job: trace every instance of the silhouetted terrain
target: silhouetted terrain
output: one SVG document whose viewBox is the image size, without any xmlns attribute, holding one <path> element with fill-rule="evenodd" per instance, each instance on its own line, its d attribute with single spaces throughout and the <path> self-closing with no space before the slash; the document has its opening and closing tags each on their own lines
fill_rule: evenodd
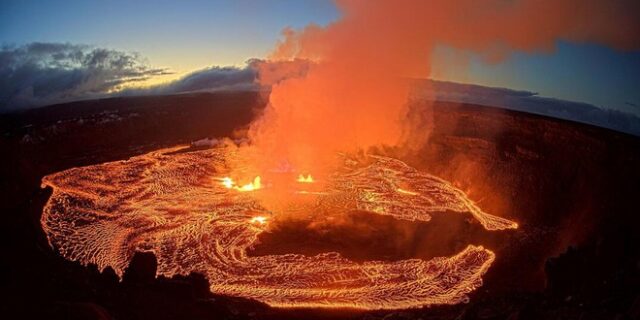
<svg viewBox="0 0 640 320">
<path fill-rule="evenodd" d="M 470 303 L 402 311 L 294 310 L 273 309 L 257 302 L 211 294 L 205 277 L 197 274 L 169 279 L 154 278 L 156 263 L 152 254 L 137 254 L 120 283 L 112 270 L 101 272 L 64 259 L 49 247 L 40 227 L 40 213 L 51 191 L 39 188 L 41 176 L 69 168 L 123 159 L 163 147 L 184 144 L 207 137 L 231 136 L 249 122 L 265 102 L 257 92 L 225 92 L 167 96 L 117 98 L 58 105 L 0 117 L 0 148 L 2 152 L 0 172 L 0 209 L 4 219 L 1 232 L 4 256 L 1 261 L 3 318 L 126 319 L 285 319 L 289 318 L 402 319 L 533 319 L 550 318 L 573 319 L 640 319 L 640 233 L 637 200 L 640 196 L 640 138 L 605 129 L 513 111 L 437 101 L 433 106 L 433 128 L 428 145 L 409 153 L 391 149 L 377 151 L 400 157 L 412 166 L 448 180 L 466 192 L 484 211 L 518 221 L 520 229 L 486 237 L 475 222 L 460 215 L 448 220 L 435 214 L 431 224 L 397 223 L 383 217 L 357 217 L 366 230 L 375 230 L 369 235 L 349 234 L 350 230 L 330 229 L 320 233 L 300 226 L 267 234 L 252 254 L 295 252 L 312 254 L 334 249 L 355 260 L 380 259 L 422 258 L 454 252 L 468 244 L 482 244 L 496 252 L 497 259 L 484 277 L 484 285 L 470 295 Z M 399 229 L 412 237 L 392 237 Z M 426 110 L 430 104 L 426 102 L 416 110 Z M 384 245 L 389 238 L 395 245 Z"/>
</svg>

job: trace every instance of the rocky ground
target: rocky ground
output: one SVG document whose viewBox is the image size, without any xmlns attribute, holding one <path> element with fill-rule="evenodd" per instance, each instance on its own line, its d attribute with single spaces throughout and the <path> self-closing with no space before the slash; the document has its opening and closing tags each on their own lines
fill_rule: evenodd
<svg viewBox="0 0 640 320">
<path fill-rule="evenodd" d="M 265 103 L 259 93 L 217 93 L 156 97 L 124 98 L 71 103 L 0 117 L 0 202 L 2 249 L 4 256 L 0 261 L 2 284 L 1 312 L 11 318 L 39 317 L 73 319 L 294 319 L 476 319 L 640 319 L 640 232 L 637 202 L 640 192 L 640 138 L 603 129 L 533 115 L 484 107 L 446 103 L 416 103 L 415 109 L 426 118 L 421 132 L 430 132 L 430 142 L 410 152 L 388 148 L 377 152 L 398 156 L 414 167 L 439 176 L 461 188 L 487 212 L 518 221 L 521 228 L 490 237 L 477 233 L 475 222 L 456 218 L 450 222 L 434 216 L 434 227 L 413 227 L 416 241 L 401 242 L 405 250 L 401 254 L 382 246 L 380 255 L 425 257 L 455 251 L 469 243 L 484 244 L 498 255 L 481 288 L 470 295 L 470 303 L 453 306 L 437 306 L 407 311 L 291 310 L 273 309 L 254 301 L 214 295 L 202 275 L 173 278 L 154 278 L 156 259 L 150 254 L 137 254 L 121 282 L 110 269 L 100 274 L 95 267 L 85 267 L 62 258 L 48 246 L 38 219 L 51 190 L 40 189 L 40 177 L 63 169 L 123 159 L 163 147 L 189 143 L 203 138 L 241 135 L 239 131 Z M 342 246 L 331 241 L 333 233 L 308 234 L 299 252 L 317 253 L 319 242 L 336 251 Z M 269 245 L 294 236 L 289 231 L 266 236 L 254 254 L 294 249 Z M 384 219 L 365 222 L 377 230 L 389 230 Z M 345 254 L 364 259 L 357 247 L 345 247 Z M 442 241 L 437 234 L 443 231 L 462 235 Z M 435 253 L 429 246 L 436 238 L 443 247 Z M 367 244 L 366 238 L 352 237 L 358 243 Z M 378 236 L 375 243 L 385 243 Z"/>
</svg>

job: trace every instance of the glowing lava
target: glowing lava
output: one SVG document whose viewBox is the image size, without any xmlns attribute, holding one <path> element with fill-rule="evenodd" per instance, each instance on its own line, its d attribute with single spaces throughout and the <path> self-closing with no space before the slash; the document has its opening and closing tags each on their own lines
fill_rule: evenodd
<svg viewBox="0 0 640 320">
<path fill-rule="evenodd" d="M 245 184 L 241 186 L 237 186 L 233 180 L 229 177 L 225 177 L 221 179 L 221 184 L 227 188 L 228 189 L 232 189 L 243 192 L 252 191 L 258 190 L 258 189 L 262 188 L 261 181 L 261 177 L 257 175 L 252 182 Z"/>
<path fill-rule="evenodd" d="M 300 174 L 297 179 L 297 182 L 302 183 L 313 183 L 314 181 L 311 175 L 309 174 L 305 177 L 304 175 Z"/>
<path fill-rule="evenodd" d="M 266 224 L 267 222 L 267 217 L 261 216 L 255 216 L 257 217 L 253 217 L 250 221 L 252 223 L 262 224 Z"/>
<path fill-rule="evenodd" d="M 413 196 L 418 195 L 418 193 L 407 190 L 401 189 L 403 188 L 398 188 L 396 191 L 399 193 L 408 195 L 412 195 Z"/>
<path fill-rule="evenodd" d="M 401 219 L 429 221 L 431 211 L 446 214 L 469 213 L 490 230 L 517 228 L 514 222 L 484 213 L 461 191 L 442 179 L 418 171 L 395 159 L 371 156 L 361 162 L 344 156 L 344 166 L 327 178 L 326 187 L 312 195 L 318 199 L 287 207 L 281 212 L 271 212 L 261 205 L 254 192 L 243 192 L 262 188 L 261 193 L 269 191 L 257 176 L 249 185 L 238 186 L 231 178 L 216 178 L 218 183 L 211 183 L 211 177 L 224 177 L 230 175 L 219 168 L 228 168 L 229 150 L 224 148 L 188 152 L 173 152 L 179 149 L 161 150 L 122 161 L 71 169 L 44 177 L 43 186 L 53 187 L 53 194 L 44 208 L 41 223 L 50 244 L 65 258 L 87 264 L 96 264 L 101 271 L 110 265 L 120 277 L 136 251 L 153 252 L 158 260 L 157 274 L 169 277 L 197 272 L 206 275 L 212 292 L 255 299 L 276 307 L 343 307 L 369 309 L 388 309 L 411 308 L 435 304 L 454 304 L 467 301 L 467 294 L 482 284 L 481 276 L 487 271 L 496 256 L 491 251 L 479 246 L 470 245 L 455 256 L 434 258 L 430 260 L 372 261 L 357 263 L 344 258 L 339 253 L 329 252 L 311 256 L 297 254 L 249 256 L 246 251 L 255 244 L 259 234 L 269 229 L 268 220 L 280 214 L 295 214 L 299 212 L 328 212 L 337 213 L 361 210 Z"/>
</svg>

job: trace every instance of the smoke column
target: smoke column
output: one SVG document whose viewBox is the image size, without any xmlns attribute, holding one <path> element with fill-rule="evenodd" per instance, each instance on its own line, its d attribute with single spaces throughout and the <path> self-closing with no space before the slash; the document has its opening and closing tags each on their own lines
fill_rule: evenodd
<svg viewBox="0 0 640 320">
<path fill-rule="evenodd" d="M 638 49 L 640 42 L 640 1 L 559 0 L 457 0 L 414 1 L 408 0 L 337 0 L 342 17 L 325 27 L 310 25 L 301 30 L 284 29 L 282 41 L 277 45 L 270 58 L 272 62 L 312 61 L 301 75 L 273 83 L 269 76 L 262 77 L 262 83 L 272 85 L 269 104 L 262 117 L 251 125 L 250 136 L 263 164 L 272 167 L 287 163 L 300 172 L 311 172 L 337 151 L 352 151 L 382 144 L 395 145 L 405 140 L 407 104 L 410 86 L 409 78 L 426 78 L 430 76 L 430 55 L 436 45 L 441 44 L 478 53 L 497 62 L 513 51 L 540 52 L 552 51 L 557 40 L 598 43 L 622 50 Z"/>
</svg>

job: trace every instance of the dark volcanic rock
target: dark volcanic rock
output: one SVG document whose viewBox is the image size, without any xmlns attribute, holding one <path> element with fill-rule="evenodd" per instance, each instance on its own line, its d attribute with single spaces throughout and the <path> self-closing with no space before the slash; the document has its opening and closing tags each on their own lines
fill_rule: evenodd
<svg viewBox="0 0 640 320">
<path fill-rule="evenodd" d="M 155 278 L 155 256 L 138 252 L 121 282 L 110 268 L 101 273 L 93 266 L 86 267 L 60 257 L 50 248 L 40 228 L 39 217 L 50 192 L 40 188 L 40 177 L 66 168 L 122 159 L 163 147 L 188 143 L 202 138 L 232 136 L 235 129 L 245 126 L 265 103 L 259 93 L 220 93 L 159 97 L 119 98 L 53 106 L 19 114 L 0 116 L 0 198 L 0 211 L 4 218 L 0 235 L 4 255 L 1 264 L 3 298 L 0 307 L 4 318 L 181 319 L 456 319 L 637 319 L 640 315 L 640 236 L 637 200 L 640 196 L 640 138 L 585 125 L 499 109 L 439 102 L 433 105 L 433 112 L 425 112 L 430 104 L 416 105 L 418 112 L 433 116 L 430 141 L 412 154 L 393 149 L 378 150 L 402 158 L 412 166 L 447 179 L 469 194 L 485 211 L 518 221 L 519 230 L 485 234 L 473 221 L 434 218 L 433 225 L 392 225 L 386 218 L 371 218 L 366 226 L 380 233 L 370 239 L 350 234 L 351 247 L 331 240 L 332 236 L 344 234 L 345 230 L 327 230 L 326 235 L 305 235 L 288 232 L 266 236 L 253 254 L 295 250 L 309 255 L 326 250 L 339 250 L 356 260 L 367 260 L 376 249 L 378 259 L 424 258 L 453 252 L 469 243 L 484 245 L 497 253 L 497 259 L 484 278 L 484 285 L 470 295 L 470 304 L 397 311 L 307 310 L 275 310 L 257 302 L 211 294 L 207 280 L 200 274 L 171 278 Z M 384 243 L 398 228 L 415 234 L 411 241 L 395 239 L 394 247 Z M 281 239 L 301 244 L 297 248 L 280 245 Z"/>
</svg>

